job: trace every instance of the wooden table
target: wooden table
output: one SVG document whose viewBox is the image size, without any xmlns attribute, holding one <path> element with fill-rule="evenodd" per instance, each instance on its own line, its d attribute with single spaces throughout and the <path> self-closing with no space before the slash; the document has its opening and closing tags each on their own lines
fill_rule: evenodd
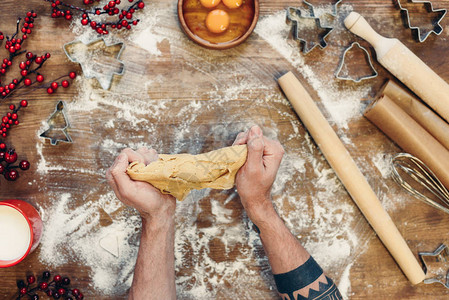
<svg viewBox="0 0 449 300">
<path fill-rule="evenodd" d="M 448 240 L 448 216 L 410 197 L 394 183 L 388 175 L 383 176 L 381 164 L 401 150 L 360 114 L 362 110 L 372 99 L 380 87 L 391 75 L 374 60 L 379 77 L 359 84 L 337 81 L 333 76 L 343 50 L 354 40 L 369 48 L 368 44 L 343 29 L 341 19 L 352 9 L 362 14 L 382 34 L 399 39 L 449 82 L 449 22 L 447 17 L 441 24 L 446 30 L 439 36 L 431 35 L 425 43 L 417 43 L 403 25 L 399 12 L 390 1 L 343 1 L 335 30 L 328 38 L 329 46 L 323 50 L 316 49 L 306 56 L 283 52 L 287 48 L 270 37 L 268 20 L 279 18 L 287 6 L 298 5 L 300 1 L 261 1 L 261 19 L 255 33 L 242 46 L 224 51 L 203 50 L 191 42 L 182 34 L 177 21 L 175 1 L 158 0 L 148 1 L 140 24 L 130 33 L 113 35 L 117 41 L 124 41 L 126 47 L 121 56 L 126 68 L 124 76 L 116 76 L 109 91 L 102 90 L 96 80 L 84 78 L 81 68 L 66 58 L 61 46 L 77 37 L 66 21 L 49 17 L 49 2 L 31 0 L 26 2 L 4 1 L 0 4 L 1 29 L 6 35 L 14 31 L 16 17 L 33 8 L 39 15 L 34 31 L 24 45 L 26 49 L 41 53 L 50 52 L 52 56 L 41 72 L 50 80 L 75 69 L 80 76 L 69 88 L 49 96 L 44 90 L 36 90 L 26 96 L 31 105 L 20 113 L 21 124 L 13 129 L 6 142 L 17 150 L 20 159 L 29 159 L 32 169 L 21 173 L 17 182 L 0 181 L 0 199 L 19 198 L 34 204 L 42 212 L 47 234 L 38 249 L 17 266 L 0 270 L 0 299 L 14 299 L 17 279 L 47 270 L 71 277 L 73 286 L 83 291 L 87 299 L 125 299 L 126 294 L 138 244 L 139 221 L 134 210 L 118 205 L 105 181 L 105 171 L 122 148 L 146 145 L 166 153 L 199 153 L 230 145 L 238 132 L 254 124 L 262 126 L 266 134 L 279 140 L 286 148 L 286 156 L 275 185 L 274 202 L 283 219 L 350 299 L 447 299 L 448 291 L 440 284 L 411 286 L 337 179 L 278 88 L 275 78 L 288 70 L 294 71 L 312 95 L 348 148 L 414 253 L 433 250 Z M 252 230 L 235 191 L 197 191 L 177 207 L 177 284 L 179 299 L 278 299 L 263 251 L 257 236 Z M 38 137 L 59 99 L 66 100 L 72 143 L 53 146 Z M 99 247 L 97 240 L 114 231 L 125 229 L 126 238 L 120 238 L 121 256 L 116 259 Z M 348 119 L 345 99 L 332 99 L 331 87 L 336 94 L 360 93 L 359 109 Z M 434 8 L 449 8 L 449 0 L 434 0 Z M 321 98 L 331 97 L 321 101 L 313 86 L 321 83 Z M 8 101 L 0 101 L 2 114 L 6 113 Z M 137 34 L 148 29 L 146 38 L 139 40 Z M 357 67 L 362 64 L 361 59 L 349 62 Z M 16 103 L 21 99 L 17 96 L 8 99 Z M 89 249 L 97 256 L 88 257 Z"/>
</svg>

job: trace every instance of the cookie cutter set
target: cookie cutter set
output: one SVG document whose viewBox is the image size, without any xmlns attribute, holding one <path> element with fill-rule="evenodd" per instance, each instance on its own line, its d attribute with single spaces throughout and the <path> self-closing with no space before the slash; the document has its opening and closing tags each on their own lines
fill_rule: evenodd
<svg viewBox="0 0 449 300">
<path fill-rule="evenodd" d="M 425 274 L 427 274 L 429 269 L 428 264 L 424 258 L 425 256 L 429 259 L 433 259 L 435 263 L 445 264 L 449 263 L 449 249 L 447 245 L 441 244 L 435 251 L 431 252 L 419 252 L 418 254 L 424 269 Z M 427 278 L 422 281 L 426 284 L 439 283 L 448 289 L 449 289 L 449 270 L 447 273 L 446 270 L 444 275 L 440 274 L 435 277 Z M 439 268 L 441 272 L 443 268 Z"/>
<path fill-rule="evenodd" d="M 300 8 L 290 7 L 287 8 L 287 21 L 291 26 L 291 30 L 293 39 L 300 42 L 303 47 L 302 50 L 305 55 L 312 51 L 315 47 L 320 46 L 321 50 L 327 47 L 326 37 L 333 31 L 334 27 L 323 26 L 319 17 L 315 13 L 315 6 L 305 0 L 303 1 L 309 8 L 310 12 L 310 16 L 303 16 Z M 342 59 L 335 73 L 335 78 L 342 80 L 350 80 L 354 82 L 359 82 L 363 80 L 377 77 L 378 74 L 373 65 L 368 51 L 358 43 L 354 42 L 349 47 L 344 50 Z M 358 46 L 365 54 L 370 67 L 372 71 L 372 73 L 368 75 L 355 78 L 340 75 L 345 63 L 346 58 L 348 53 L 354 46 Z M 299 33 L 299 22 L 302 20 L 314 20 L 316 24 L 316 28 L 320 30 L 319 39 L 319 43 L 310 42 Z M 330 15 L 336 18 L 338 6 L 342 0 L 338 0 L 333 3 Z"/>
</svg>

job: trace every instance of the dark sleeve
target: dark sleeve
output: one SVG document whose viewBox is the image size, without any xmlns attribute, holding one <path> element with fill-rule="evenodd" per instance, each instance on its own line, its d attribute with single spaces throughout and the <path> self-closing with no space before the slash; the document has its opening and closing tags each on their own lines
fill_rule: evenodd
<svg viewBox="0 0 449 300">
<path fill-rule="evenodd" d="M 298 291 L 317 281 L 320 276 L 324 274 L 321 268 L 311 256 L 304 264 L 289 272 L 281 274 L 274 275 L 274 277 L 278 291 L 283 300 L 339 300 L 343 299 L 334 282 L 326 276 L 324 282 L 320 280 L 318 290 L 310 289 L 307 297 L 300 295 Z"/>
</svg>

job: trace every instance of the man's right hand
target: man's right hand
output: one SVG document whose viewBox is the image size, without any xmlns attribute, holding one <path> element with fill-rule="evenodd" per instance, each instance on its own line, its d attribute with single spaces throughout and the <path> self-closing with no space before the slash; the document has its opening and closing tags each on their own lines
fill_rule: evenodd
<svg viewBox="0 0 449 300">
<path fill-rule="evenodd" d="M 259 227 L 261 226 L 272 217 L 276 215 L 271 199 L 271 188 L 275 179 L 284 153 L 284 149 L 278 141 L 271 140 L 263 136 L 262 130 L 257 126 L 253 126 L 249 131 L 239 133 L 233 145 L 240 145 L 247 144 L 248 148 L 248 156 L 246 162 L 239 171 L 236 176 L 236 182 L 237 190 L 240 196 L 242 204 L 252 222 Z"/>
</svg>

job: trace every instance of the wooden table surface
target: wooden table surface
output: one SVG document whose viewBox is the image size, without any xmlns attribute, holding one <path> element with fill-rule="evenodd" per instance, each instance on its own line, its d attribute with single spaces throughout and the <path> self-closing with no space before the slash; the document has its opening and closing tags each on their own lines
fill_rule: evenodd
<svg viewBox="0 0 449 300">
<path fill-rule="evenodd" d="M 26 96 L 31 105 L 20 113 L 21 124 L 13 129 L 6 142 L 17 150 L 20 159 L 29 159 L 32 167 L 15 182 L 0 181 L 0 199 L 23 199 L 38 207 L 44 220 L 45 232 L 40 247 L 17 266 L 0 270 L 0 299 L 15 299 L 16 281 L 31 273 L 38 274 L 45 270 L 71 277 L 73 286 L 83 291 L 86 299 L 125 299 L 138 245 L 139 223 L 136 212 L 117 203 L 105 181 L 105 171 L 122 148 L 146 145 L 164 153 L 199 153 L 230 145 L 238 132 L 258 123 L 270 137 L 279 139 L 286 149 L 286 155 L 275 186 L 274 199 L 277 209 L 290 228 L 350 299 L 447 299 L 449 291 L 440 284 L 411 286 L 337 179 L 277 86 L 275 77 L 292 70 L 302 81 L 343 141 L 381 200 L 415 255 L 422 251 L 433 251 L 442 243 L 449 242 L 449 216 L 407 196 L 378 165 L 401 150 L 360 114 L 383 83 L 392 76 L 373 59 L 380 76 L 358 84 L 338 81 L 333 76 L 344 48 L 356 40 L 375 54 L 368 44 L 342 28 L 342 19 L 352 10 L 359 12 L 383 35 L 399 38 L 449 83 L 449 22 L 447 17 L 441 23 L 446 30 L 439 36 L 432 34 L 425 43 L 417 43 L 403 23 L 399 12 L 390 0 L 344 0 L 340 6 L 335 30 L 328 38 L 329 46 L 323 50 L 315 49 L 306 56 L 299 54 L 299 48 L 285 37 L 276 42 L 276 25 L 288 26 L 272 20 L 283 19 L 286 6 L 300 6 L 300 1 L 261 1 L 259 25 L 244 45 L 225 51 L 205 50 L 191 42 L 182 34 L 177 21 L 175 0 L 150 0 L 139 16 L 143 21 L 129 33 L 113 33 L 108 41 L 123 41 L 126 45 L 121 57 L 126 69 L 124 76 L 115 76 L 110 90 L 102 90 L 96 80 L 85 78 L 80 67 L 66 58 L 61 46 L 77 38 L 86 40 L 94 38 L 89 29 L 69 26 L 68 21 L 51 19 L 49 3 L 39 0 L 0 2 L 0 30 L 7 35 L 14 31 L 16 17 L 31 9 L 39 14 L 34 31 L 23 46 L 38 53 L 50 52 L 52 56 L 41 72 L 49 79 L 74 70 L 80 75 L 69 88 L 49 96 L 44 90 L 36 90 Z M 176 264 L 178 294 L 180 299 L 278 299 L 258 237 L 251 229 L 235 190 L 194 192 L 177 207 Z M 38 137 L 58 100 L 66 100 L 72 143 L 53 146 Z M 126 238 L 120 241 L 120 258 L 114 258 L 97 244 L 99 237 L 124 230 Z M 352 117 L 345 119 L 345 99 L 336 99 L 335 95 L 353 95 L 361 94 Z M 0 101 L 1 114 L 7 113 L 7 104 L 17 102 L 22 98 L 16 96 Z M 434 0 L 434 8 L 449 8 L 449 0 Z M 363 65 L 361 59 L 350 61 L 356 68 Z M 414 15 L 428 21 L 420 9 Z M 296 48 L 298 52 L 289 53 L 283 50 Z"/>
</svg>

